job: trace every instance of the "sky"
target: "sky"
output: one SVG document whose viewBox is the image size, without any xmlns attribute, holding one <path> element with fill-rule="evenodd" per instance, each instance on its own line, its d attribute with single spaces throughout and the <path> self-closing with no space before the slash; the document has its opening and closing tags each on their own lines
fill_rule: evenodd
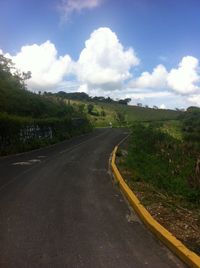
<svg viewBox="0 0 200 268">
<path fill-rule="evenodd" d="M 115 99 L 132 98 L 132 104 L 140 103 L 151 106 L 155 105 L 162 108 L 186 108 L 193 105 L 200 106 L 200 67 L 199 63 L 200 55 L 200 0 L 84 0 L 0 0 L 0 53 L 12 59 L 18 69 L 25 72 L 31 71 L 32 77 L 27 83 L 29 91 L 48 91 L 85 92 L 92 96 L 109 96 Z"/>
</svg>

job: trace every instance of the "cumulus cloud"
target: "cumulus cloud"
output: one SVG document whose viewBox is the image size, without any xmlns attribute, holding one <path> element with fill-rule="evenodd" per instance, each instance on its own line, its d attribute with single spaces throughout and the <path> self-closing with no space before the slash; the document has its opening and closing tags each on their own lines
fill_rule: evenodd
<svg viewBox="0 0 200 268">
<path fill-rule="evenodd" d="M 92 87 L 95 86 L 99 87 L 100 86 L 109 89 L 115 89 L 120 86 L 123 81 L 131 77 L 130 68 L 139 64 L 139 60 L 135 54 L 134 50 L 131 48 L 125 49 L 119 41 L 116 34 L 108 28 L 99 28 L 92 33 L 90 37 L 85 43 L 85 47 L 80 54 L 77 64 L 77 76 L 80 82 L 88 85 Z"/>
<path fill-rule="evenodd" d="M 166 109 L 166 105 L 165 104 L 161 104 L 159 108 L 162 109 Z"/>
<path fill-rule="evenodd" d="M 7 54 L 5 55 L 12 59 L 16 66 L 19 70 L 24 72 L 31 71 L 32 75 L 31 79 L 27 81 L 29 88 L 42 90 L 43 89 L 48 89 L 52 87 L 58 86 L 58 84 L 62 82 L 65 76 L 71 72 L 73 68 L 73 63 L 69 55 L 61 56 L 59 57 L 56 49 L 54 44 L 49 41 L 47 41 L 40 45 L 35 44 L 31 45 L 27 45 L 22 47 L 20 52 L 14 56 Z"/>
<path fill-rule="evenodd" d="M 131 98 L 139 100 L 152 99 L 167 97 L 171 96 L 172 94 L 170 92 L 166 91 L 161 91 L 157 92 L 153 91 L 148 91 L 150 92 L 139 90 L 141 92 L 134 92 L 133 90 L 127 89 L 125 90 L 126 96 L 127 97 L 131 97 Z M 123 92 L 122 93 L 123 95 Z"/>
<path fill-rule="evenodd" d="M 88 40 L 86 40 L 84 49 L 80 53 L 78 61 L 74 62 L 68 54 L 59 57 L 56 47 L 51 41 L 47 41 L 41 44 L 36 44 L 23 46 L 19 52 L 15 55 L 3 54 L 12 59 L 18 69 L 25 72 L 31 71 L 32 77 L 28 82 L 28 88 L 31 90 L 51 90 L 56 91 L 60 90 L 85 92 L 91 95 L 96 95 L 109 96 L 113 98 L 125 98 L 129 97 L 135 100 L 146 101 L 148 105 L 152 105 L 156 104 L 162 108 L 164 103 L 169 107 L 168 103 L 172 103 L 175 102 L 177 107 L 182 105 L 187 106 L 187 104 L 200 105 L 200 81 L 199 62 L 197 58 L 190 56 L 183 57 L 177 67 L 168 71 L 165 66 L 161 64 L 156 66 L 152 72 L 143 72 L 140 76 L 133 79 L 134 75 L 132 68 L 137 66 L 141 62 L 132 48 L 124 48 L 117 36 L 111 29 L 106 28 L 100 28 L 92 32 Z M 0 53 L 4 52 L 0 48 Z M 169 102 L 165 103 L 165 98 Z"/>
<path fill-rule="evenodd" d="M 81 84 L 78 88 L 78 92 L 81 92 L 88 93 L 89 89 L 87 84 Z"/>
<path fill-rule="evenodd" d="M 92 9 L 97 7 L 104 1 L 102 0 L 62 0 L 60 4 L 59 5 L 59 9 L 62 14 L 62 18 L 66 20 L 67 19 L 69 19 L 70 15 L 75 12 L 80 12 L 83 10 L 88 9 Z"/>
<path fill-rule="evenodd" d="M 194 105 L 200 106 L 200 94 L 195 94 L 197 95 L 192 95 L 188 97 L 188 101 Z"/>
<path fill-rule="evenodd" d="M 168 73 L 166 69 L 163 65 L 162 66 L 161 64 L 154 68 L 154 69 L 152 73 L 147 72 L 143 72 L 140 77 L 130 83 L 131 86 L 135 88 L 166 88 L 167 84 L 166 82 Z"/>
<path fill-rule="evenodd" d="M 181 94 L 189 94 L 194 92 L 200 90 L 200 88 L 198 85 L 199 81 L 200 83 L 199 66 L 199 61 L 195 57 L 189 56 L 187 56 L 182 58 L 181 62 L 179 64 L 177 69 L 173 69 L 169 72 L 167 80 L 169 87 L 173 89 L 175 91 Z"/>
<path fill-rule="evenodd" d="M 23 46 L 19 52 L 15 55 L 5 54 L 12 59 L 18 69 L 24 72 L 31 71 L 32 75 L 31 79 L 27 81 L 29 89 L 40 90 L 47 90 L 64 88 L 64 85 L 67 85 L 66 80 L 67 75 L 73 74 L 79 85 L 76 89 L 92 94 L 92 89 L 95 90 L 110 91 L 123 88 L 123 82 L 131 77 L 130 69 L 140 63 L 132 48 L 125 49 L 119 40 L 116 34 L 108 28 L 99 28 L 93 32 L 85 43 L 85 47 L 81 52 L 78 61 L 74 62 L 69 55 L 59 56 L 55 46 L 52 42 L 47 41 L 39 45 L 37 44 Z"/>
<path fill-rule="evenodd" d="M 173 68 L 168 72 L 164 65 L 159 65 L 155 67 L 152 73 L 147 72 L 143 72 L 139 77 L 129 83 L 132 88 L 143 88 L 158 89 L 156 88 L 172 90 L 176 93 L 184 95 L 189 95 L 196 92 L 200 90 L 200 83 L 199 62 L 197 58 L 190 56 L 184 56 L 178 65 L 178 68 Z"/>
</svg>

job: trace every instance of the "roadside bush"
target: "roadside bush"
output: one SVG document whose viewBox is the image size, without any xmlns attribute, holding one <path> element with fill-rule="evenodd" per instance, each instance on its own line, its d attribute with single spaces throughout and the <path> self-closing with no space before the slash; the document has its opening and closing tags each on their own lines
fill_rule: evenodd
<svg viewBox="0 0 200 268">
<path fill-rule="evenodd" d="M 4 155 L 10 153 L 21 152 L 23 151 L 37 148 L 61 141 L 77 135 L 91 131 L 92 127 L 89 121 L 85 118 L 75 118 L 65 117 L 60 119 L 56 118 L 37 119 L 21 117 L 12 116 L 5 113 L 0 115 L 0 155 Z"/>
<path fill-rule="evenodd" d="M 192 108 L 194 109 L 189 108 L 182 116 L 183 128 L 184 139 L 189 142 L 191 142 L 196 145 L 200 150 L 200 109 L 198 108 Z"/>
<path fill-rule="evenodd" d="M 152 124 L 147 125 L 141 124 L 137 124 L 132 127 L 132 133 L 130 139 L 130 143 L 125 163 L 127 167 L 133 171 L 134 176 L 133 180 L 141 180 L 151 183 L 157 187 L 173 194 L 181 195 L 191 201 L 199 203 L 200 201 L 200 189 L 197 183 L 193 183 L 195 176 L 195 167 L 198 153 L 194 151 L 188 150 L 187 144 L 174 138 L 166 133 L 162 132 L 159 127 Z"/>
</svg>

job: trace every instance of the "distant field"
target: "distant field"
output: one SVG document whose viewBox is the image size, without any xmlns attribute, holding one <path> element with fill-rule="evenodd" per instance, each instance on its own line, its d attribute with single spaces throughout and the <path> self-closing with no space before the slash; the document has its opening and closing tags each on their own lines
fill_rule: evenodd
<svg viewBox="0 0 200 268">
<path fill-rule="evenodd" d="M 84 112 L 87 113 L 87 105 L 91 103 L 94 105 L 93 111 L 98 115 L 92 115 L 88 114 L 89 119 L 90 119 L 94 126 L 99 127 L 104 127 L 109 126 L 110 122 L 111 122 L 113 126 L 128 125 L 136 121 L 157 121 L 172 120 L 176 120 L 182 112 L 171 110 L 157 109 L 147 108 L 135 106 L 125 105 L 114 103 L 91 102 L 85 101 L 80 101 L 70 100 L 70 103 L 77 106 L 84 105 Z"/>
<path fill-rule="evenodd" d="M 122 112 L 125 116 L 126 121 L 130 123 L 130 122 L 137 121 L 144 121 L 163 120 L 169 120 L 176 119 L 180 114 L 181 113 L 173 110 L 169 110 L 157 109 L 147 108 L 135 106 L 128 106 L 117 104 L 112 105 L 111 103 L 111 106 L 115 111 Z"/>
</svg>

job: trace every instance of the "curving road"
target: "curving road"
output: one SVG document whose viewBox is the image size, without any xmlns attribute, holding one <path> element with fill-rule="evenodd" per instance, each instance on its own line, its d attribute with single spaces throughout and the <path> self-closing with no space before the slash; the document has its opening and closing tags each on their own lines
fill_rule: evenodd
<svg viewBox="0 0 200 268">
<path fill-rule="evenodd" d="M 0 268 L 54 267 L 58 268 L 62 267 L 73 268 L 83 267 L 88 268 L 112 268 L 151 267 L 155 268 L 176 267 L 186 267 L 159 242 L 142 224 L 133 211 L 129 209 L 118 188 L 114 185 L 109 171 L 108 160 L 113 147 L 128 134 L 122 129 L 99 129 L 89 134 L 43 149 L 23 154 L 0 159 Z"/>
</svg>

